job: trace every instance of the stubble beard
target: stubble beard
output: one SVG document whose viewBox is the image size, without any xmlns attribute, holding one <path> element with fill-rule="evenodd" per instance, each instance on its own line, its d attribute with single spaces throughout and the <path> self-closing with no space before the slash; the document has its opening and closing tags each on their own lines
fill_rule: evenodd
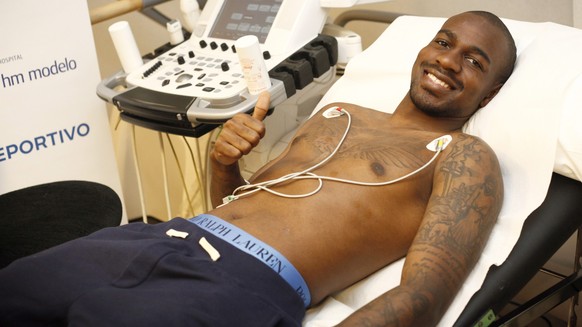
<svg viewBox="0 0 582 327">
<path fill-rule="evenodd" d="M 424 113 L 432 117 L 447 117 L 447 110 L 443 110 L 448 106 L 439 106 L 435 105 L 433 100 L 429 98 L 432 96 L 426 91 L 420 89 L 420 86 L 416 85 L 414 81 L 411 84 L 409 95 L 412 102 L 415 106 L 417 108 Z"/>
</svg>

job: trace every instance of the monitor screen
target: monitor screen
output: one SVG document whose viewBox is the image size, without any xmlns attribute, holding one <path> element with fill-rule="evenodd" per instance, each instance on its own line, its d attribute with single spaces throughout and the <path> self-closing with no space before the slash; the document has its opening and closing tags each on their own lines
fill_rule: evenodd
<svg viewBox="0 0 582 327">
<path fill-rule="evenodd" d="M 254 35 L 258 37 L 260 43 L 264 44 L 268 34 L 283 1 L 284 0 L 253 0 L 249 1 L 233 0 L 225 0 L 219 14 L 213 25 L 209 35 L 211 37 L 231 40 L 235 40 L 246 35 Z"/>
</svg>

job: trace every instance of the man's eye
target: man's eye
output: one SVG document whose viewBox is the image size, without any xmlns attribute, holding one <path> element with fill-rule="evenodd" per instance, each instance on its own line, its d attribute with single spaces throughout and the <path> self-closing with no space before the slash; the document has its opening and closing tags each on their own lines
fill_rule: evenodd
<svg viewBox="0 0 582 327">
<path fill-rule="evenodd" d="M 482 70 L 482 66 L 479 61 L 471 57 L 466 57 L 466 60 L 472 65 Z"/>
<path fill-rule="evenodd" d="M 441 46 L 445 48 L 448 48 L 449 46 L 448 42 L 447 42 L 443 40 L 437 40 L 434 42 Z"/>
</svg>

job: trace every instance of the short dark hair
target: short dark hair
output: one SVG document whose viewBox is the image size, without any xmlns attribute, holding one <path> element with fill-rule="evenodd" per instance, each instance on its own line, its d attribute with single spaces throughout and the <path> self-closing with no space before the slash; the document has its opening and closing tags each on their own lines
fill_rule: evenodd
<svg viewBox="0 0 582 327">
<path fill-rule="evenodd" d="M 503 21 L 496 15 L 490 12 L 484 11 L 469 11 L 468 13 L 472 14 L 477 15 L 486 19 L 490 23 L 494 26 L 500 29 L 503 34 L 505 39 L 506 45 L 509 51 L 506 65 L 501 71 L 500 82 L 505 83 L 512 73 L 516 62 L 517 52 L 515 42 L 513 37 L 511 33 Z"/>
</svg>

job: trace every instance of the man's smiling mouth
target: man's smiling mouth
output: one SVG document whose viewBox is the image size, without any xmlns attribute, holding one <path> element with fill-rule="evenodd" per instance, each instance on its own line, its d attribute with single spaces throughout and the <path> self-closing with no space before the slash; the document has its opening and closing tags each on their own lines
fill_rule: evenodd
<svg viewBox="0 0 582 327">
<path fill-rule="evenodd" d="M 451 88 L 451 86 L 445 82 L 439 79 L 434 75 L 432 73 L 428 73 L 427 71 L 427 76 L 435 83 L 445 88 L 450 90 Z"/>
</svg>

